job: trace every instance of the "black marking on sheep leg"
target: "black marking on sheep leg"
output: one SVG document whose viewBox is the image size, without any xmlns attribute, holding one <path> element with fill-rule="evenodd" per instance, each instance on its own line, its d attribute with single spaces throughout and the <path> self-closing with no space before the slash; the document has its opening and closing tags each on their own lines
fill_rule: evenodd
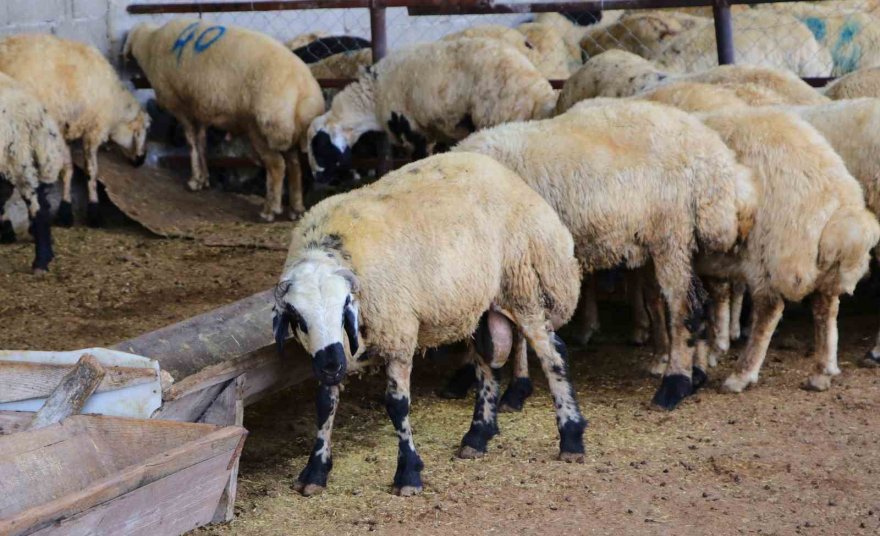
<svg viewBox="0 0 880 536">
<path fill-rule="evenodd" d="M 508 387 L 501 398 L 499 406 L 499 411 L 504 412 L 517 412 L 521 411 L 527 398 L 533 393 L 533 386 L 528 374 L 527 348 L 523 334 L 517 331 L 514 336 L 512 352 L 514 359 L 514 375 Z"/>
<path fill-rule="evenodd" d="M 74 223 L 73 211 L 71 202 L 62 200 L 59 205 L 58 211 L 56 217 L 56 224 L 63 227 L 71 227 Z"/>
<path fill-rule="evenodd" d="M 476 384 L 476 372 L 474 364 L 466 364 L 456 370 L 443 387 L 437 394 L 442 398 L 449 399 L 460 399 L 465 398 L 470 390 Z"/>
<path fill-rule="evenodd" d="M 662 409 L 669 410 L 673 410 L 685 398 L 693 394 L 695 390 L 691 378 L 682 374 L 673 374 L 663 377 L 662 381 L 652 400 L 652 404 Z"/>
<path fill-rule="evenodd" d="M 99 202 L 89 202 L 87 205 L 87 226 L 94 228 L 101 227 L 103 224 L 103 218 L 101 213 L 100 206 Z"/>
<path fill-rule="evenodd" d="M 692 394 L 694 393 L 708 382 L 708 375 L 702 368 L 698 366 L 694 366 L 692 369 L 692 377 L 691 381 L 692 385 Z"/>
<path fill-rule="evenodd" d="M 422 470 L 425 466 L 418 454 L 412 438 L 412 428 L 409 423 L 409 390 L 389 374 L 388 383 L 388 388 L 385 393 L 385 408 L 397 433 L 397 469 L 394 474 L 394 494 L 399 495 L 412 495 L 422 491 Z"/>
<path fill-rule="evenodd" d="M 480 354 L 476 368 L 478 383 L 477 394 L 471 427 L 463 438 L 458 456 L 462 458 L 477 458 L 486 453 L 489 440 L 499 433 L 497 421 L 497 409 L 499 386 L 500 370 L 491 368 L 486 360 L 491 358 L 491 354 L 487 356 Z"/>
<path fill-rule="evenodd" d="M 584 453 L 583 434 L 588 422 L 581 414 L 572 385 L 568 377 L 568 356 L 566 347 L 563 340 L 556 333 L 550 333 L 554 348 L 559 358 L 551 365 L 548 378 L 552 377 L 554 383 L 565 388 L 561 392 L 552 388 L 554 403 L 557 410 L 557 424 L 560 434 L 560 457 L 566 461 L 575 461 L 582 462 Z"/>
<path fill-rule="evenodd" d="M 321 385 L 316 399 L 317 419 L 317 437 L 308 462 L 306 466 L 299 475 L 293 489 L 307 496 L 318 493 L 326 487 L 328 477 L 333 465 L 330 447 L 330 437 L 337 407 L 339 390 L 338 386 L 329 386 Z"/>
<path fill-rule="evenodd" d="M 11 222 L 6 216 L 5 211 L 5 205 L 14 192 L 14 185 L 0 173 L 0 243 L 6 244 L 15 242 L 17 238 Z"/>
<path fill-rule="evenodd" d="M 10 220 L 5 220 L 0 221 L 0 244 L 8 244 L 16 242 L 17 238 L 15 231 Z"/>
<path fill-rule="evenodd" d="M 37 187 L 37 197 L 38 209 L 35 217 L 32 218 L 30 229 L 35 241 L 35 258 L 32 265 L 33 271 L 47 271 L 49 264 L 54 257 L 50 226 L 51 222 L 50 207 L 47 195 L 49 185 L 41 184 Z"/>
</svg>

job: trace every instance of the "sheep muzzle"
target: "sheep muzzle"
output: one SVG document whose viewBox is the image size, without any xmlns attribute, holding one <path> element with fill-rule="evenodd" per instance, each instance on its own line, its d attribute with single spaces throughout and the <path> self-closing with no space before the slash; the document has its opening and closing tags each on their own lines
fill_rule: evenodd
<svg viewBox="0 0 880 536">
<path fill-rule="evenodd" d="M 347 363 L 345 351 L 342 343 L 336 342 L 325 347 L 317 351 L 313 357 L 313 370 L 316 377 L 323 385 L 332 386 L 339 384 L 345 376 L 347 367 Z"/>
</svg>

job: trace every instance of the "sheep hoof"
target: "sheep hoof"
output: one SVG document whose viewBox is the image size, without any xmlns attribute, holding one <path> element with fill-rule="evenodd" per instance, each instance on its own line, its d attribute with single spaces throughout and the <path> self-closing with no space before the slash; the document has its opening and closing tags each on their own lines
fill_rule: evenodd
<svg viewBox="0 0 880 536">
<path fill-rule="evenodd" d="M 393 490 L 393 494 L 398 496 L 405 497 L 409 497 L 417 495 L 422 492 L 422 486 L 404 486 L 399 488 L 394 486 Z"/>
<path fill-rule="evenodd" d="M 56 224 L 63 227 L 72 227 L 74 223 L 72 204 L 68 201 L 61 201 L 56 217 Z"/>
<path fill-rule="evenodd" d="M 673 410 L 685 398 L 694 393 L 692 379 L 682 374 L 672 374 L 664 377 L 660 385 L 652 400 L 652 404 L 657 408 L 665 410 Z"/>
<path fill-rule="evenodd" d="M 581 348 L 586 347 L 593 338 L 595 334 L 599 331 L 598 327 L 594 328 L 589 328 L 579 333 L 575 333 L 567 337 L 570 342 L 573 347 Z"/>
<path fill-rule="evenodd" d="M 303 215 L 305 211 L 303 210 L 295 209 L 291 209 L 289 212 L 289 219 L 292 221 L 296 221 L 300 219 Z"/>
<path fill-rule="evenodd" d="M 560 452 L 558 459 L 567 463 L 579 463 L 581 464 L 585 463 L 585 453 L 569 452 Z"/>
<path fill-rule="evenodd" d="M 502 413 L 515 412 L 520 412 L 523 408 L 525 400 L 533 393 L 532 381 L 528 378 L 515 378 L 508 387 L 500 399 L 498 411 Z"/>
<path fill-rule="evenodd" d="M 740 377 L 735 374 L 731 374 L 725 381 L 721 387 L 721 392 L 732 393 L 740 393 L 747 387 L 757 382 L 756 381 L 748 378 L 744 378 Z"/>
<path fill-rule="evenodd" d="M 461 459 L 477 459 L 485 456 L 486 452 L 484 451 L 480 451 L 470 446 L 462 445 L 458 451 L 457 456 Z"/>
<path fill-rule="evenodd" d="M 17 238 L 16 234 L 12 225 L 11 221 L 7 220 L 0 223 L 0 243 L 4 244 L 8 244 L 16 242 Z"/>
<path fill-rule="evenodd" d="M 35 267 L 33 268 L 32 269 L 32 274 L 36 277 L 43 277 L 47 275 L 48 273 L 48 268 L 41 268 Z"/>
<path fill-rule="evenodd" d="M 87 206 L 87 225 L 92 228 L 100 228 L 103 224 L 103 218 L 100 210 L 100 206 L 98 202 L 89 202 Z"/>
<path fill-rule="evenodd" d="M 633 329 L 630 339 L 631 344 L 638 347 L 644 346 L 650 339 L 650 333 L 648 329 L 642 327 L 638 327 Z"/>
<path fill-rule="evenodd" d="M 206 185 L 206 181 L 203 181 L 194 179 L 190 179 L 187 183 L 187 187 L 190 191 L 195 192 L 203 189 Z"/>
<path fill-rule="evenodd" d="M 657 359 L 649 366 L 648 371 L 650 376 L 659 378 L 662 377 L 666 370 L 668 363 L 668 356 L 662 356 L 661 358 Z"/>
<path fill-rule="evenodd" d="M 298 481 L 294 484 L 293 489 L 302 495 L 308 497 L 320 494 L 325 490 L 325 486 L 318 484 L 306 484 Z"/>
<path fill-rule="evenodd" d="M 860 366 L 866 368 L 873 368 L 880 367 L 880 356 L 875 356 L 873 351 L 869 351 L 863 358 L 859 363 Z"/>
<path fill-rule="evenodd" d="M 802 386 L 803 389 L 809 391 L 820 392 L 828 390 L 831 386 L 831 376 L 824 374 L 816 374 L 807 379 Z"/>
</svg>

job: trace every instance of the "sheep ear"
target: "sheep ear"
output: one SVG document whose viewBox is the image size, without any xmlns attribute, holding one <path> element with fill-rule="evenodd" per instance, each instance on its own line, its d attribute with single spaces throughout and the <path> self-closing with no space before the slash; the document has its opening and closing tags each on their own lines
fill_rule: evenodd
<svg viewBox="0 0 880 536">
<path fill-rule="evenodd" d="M 278 355 L 284 358 L 284 344 L 290 329 L 291 321 L 291 316 L 285 311 L 279 311 L 278 306 L 273 306 L 273 329 Z"/>
<path fill-rule="evenodd" d="M 346 304 L 343 314 L 343 324 L 348 339 L 350 352 L 353 357 L 356 354 L 359 348 L 358 337 L 358 331 L 359 327 L 358 322 L 358 310 L 351 304 L 350 297 Z"/>
</svg>

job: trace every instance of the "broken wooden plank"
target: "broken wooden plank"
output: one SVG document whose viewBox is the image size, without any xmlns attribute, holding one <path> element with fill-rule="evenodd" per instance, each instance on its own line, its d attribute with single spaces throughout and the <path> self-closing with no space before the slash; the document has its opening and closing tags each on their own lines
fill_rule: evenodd
<svg viewBox="0 0 880 536">
<path fill-rule="evenodd" d="M 90 354 L 84 354 L 79 360 L 76 366 L 63 376 L 61 381 L 48 397 L 42 407 L 35 415 L 30 425 L 30 429 L 39 429 L 56 423 L 72 415 L 79 413 L 86 401 L 97 388 L 105 376 L 105 372 L 97 358 Z"/>
<path fill-rule="evenodd" d="M 0 360 L 0 403 L 47 397 L 61 381 L 63 377 L 73 369 L 75 365 Z M 110 366 L 104 366 L 105 375 L 95 392 L 100 393 L 152 382 L 156 377 L 155 369 L 145 368 Z"/>
</svg>

